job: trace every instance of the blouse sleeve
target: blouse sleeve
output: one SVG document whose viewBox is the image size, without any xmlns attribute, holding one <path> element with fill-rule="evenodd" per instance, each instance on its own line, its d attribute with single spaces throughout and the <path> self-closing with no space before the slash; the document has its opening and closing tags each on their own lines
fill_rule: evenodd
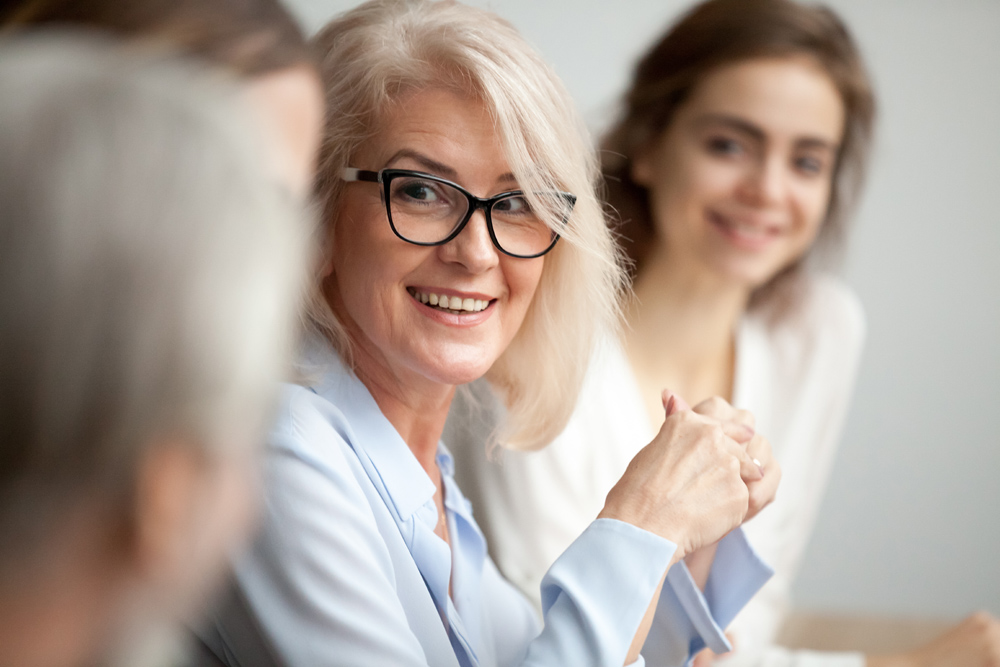
<svg viewBox="0 0 1000 667">
<path fill-rule="evenodd" d="M 768 360 L 767 372 L 772 384 L 774 420 L 782 425 L 781 461 L 785 471 L 776 501 L 746 527 L 756 546 L 779 568 L 776 575 L 737 617 L 731 628 L 737 639 L 736 653 L 719 663 L 728 667 L 863 667 L 866 658 L 859 653 L 790 650 L 775 643 L 789 605 L 791 588 L 811 533 L 833 463 L 851 397 L 865 337 L 865 317 L 860 301 L 843 283 L 829 277 L 812 276 L 801 308 L 762 337 L 758 346 L 748 350 Z"/>
<path fill-rule="evenodd" d="M 741 529 L 735 529 L 719 542 L 712 568 L 704 592 L 699 589 L 682 561 L 671 568 L 654 617 L 654 624 L 642 652 L 649 664 L 658 666 L 685 665 L 690 657 L 707 647 L 720 654 L 728 651 L 732 648 L 723 630 L 773 574 L 771 568 L 763 562 L 750 545 Z"/>
<path fill-rule="evenodd" d="M 544 624 L 540 631 L 529 602 L 501 579 L 488 558 L 484 567 L 484 617 L 490 620 L 491 642 L 506 649 L 468 664 L 455 643 L 462 640 L 443 630 L 444 623 L 413 560 L 393 557 L 391 539 L 399 533 L 397 525 L 382 525 L 389 513 L 377 511 L 378 495 L 364 485 L 367 479 L 346 444 L 350 426 L 330 414 L 316 419 L 284 419 L 271 440 L 262 531 L 249 550 L 235 562 L 235 579 L 241 598 L 247 600 L 249 615 L 218 614 L 207 641 L 228 665 L 262 664 L 248 653 L 246 636 L 258 633 L 283 665 L 309 667 L 314 665 L 433 666 L 461 665 L 554 667 L 564 665 L 603 667 L 623 664 L 634 634 L 676 549 L 673 543 L 628 524 L 608 519 L 595 520 L 551 567 L 543 582 Z M 323 438 L 322 455 L 313 455 L 300 444 L 313 438 Z"/>
</svg>

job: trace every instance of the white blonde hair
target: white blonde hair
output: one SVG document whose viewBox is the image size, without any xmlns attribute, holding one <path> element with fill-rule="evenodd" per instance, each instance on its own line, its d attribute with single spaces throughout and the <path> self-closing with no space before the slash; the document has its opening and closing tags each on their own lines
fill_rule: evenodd
<svg viewBox="0 0 1000 667">
<path fill-rule="evenodd" d="M 296 310 L 308 276 L 306 249 L 309 232 L 303 209 L 273 178 L 235 86 L 192 65 L 149 59 L 102 42 L 50 35 L 12 38 L 0 43 L 0 346 L 0 560 L 30 555 L 61 515 L 82 497 L 106 498 L 120 507 L 131 491 L 146 450 L 168 437 L 211 452 L 258 440 L 294 342 Z"/>
<path fill-rule="evenodd" d="M 574 407 L 595 340 L 618 326 L 623 276 L 616 246 L 595 191 L 600 179 L 598 164 L 588 133 L 566 90 L 553 71 L 508 23 L 490 12 L 448 1 L 408 0 L 371 0 L 331 21 L 313 40 L 321 68 L 328 108 L 316 187 L 330 239 L 344 186 L 339 176 L 359 148 L 379 131 L 387 112 L 408 91 L 439 87 L 477 96 L 490 111 L 512 173 L 524 191 L 569 191 L 578 199 L 557 245 L 546 257 L 541 281 L 519 332 L 486 376 L 507 407 L 507 422 L 496 436 L 503 446 L 520 449 L 540 448 L 552 440 L 564 427 Z M 350 360 L 350 341 L 316 286 L 310 310 L 313 322 L 330 337 L 342 356 Z M 549 223 L 556 229 L 561 222 L 557 214 Z"/>
</svg>

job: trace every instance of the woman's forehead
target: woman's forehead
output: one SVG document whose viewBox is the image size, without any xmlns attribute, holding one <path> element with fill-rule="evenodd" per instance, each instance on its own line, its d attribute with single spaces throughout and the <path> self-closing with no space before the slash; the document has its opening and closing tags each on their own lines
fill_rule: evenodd
<svg viewBox="0 0 1000 667">
<path fill-rule="evenodd" d="M 839 90 L 826 72 L 811 59 L 802 57 L 787 58 L 763 58 L 740 61 L 718 67 L 701 79 L 677 115 L 691 120 L 714 116 L 740 119 L 767 132 L 775 132 L 792 136 L 808 136 L 836 146 L 842 139 L 845 110 Z"/>
</svg>

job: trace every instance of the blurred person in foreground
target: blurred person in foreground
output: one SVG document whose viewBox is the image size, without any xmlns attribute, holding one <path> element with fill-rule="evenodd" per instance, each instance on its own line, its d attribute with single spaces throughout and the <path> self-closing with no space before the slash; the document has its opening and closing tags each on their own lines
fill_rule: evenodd
<svg viewBox="0 0 1000 667">
<path fill-rule="evenodd" d="M 318 74 L 301 29 L 279 0 L 71 0 L 18 0 L 0 7 L 0 29 L 8 34 L 43 28 L 90 29 L 127 42 L 130 48 L 142 52 L 177 51 L 223 69 L 242 80 L 245 94 L 251 103 L 271 150 L 267 160 L 272 169 L 297 194 L 305 194 L 311 185 L 323 112 L 322 94 Z"/>
<path fill-rule="evenodd" d="M 691 8 L 646 54 L 639 63 L 620 118 L 601 144 L 609 203 L 621 218 L 621 243 L 633 262 L 635 296 L 625 309 L 629 327 L 595 357 L 580 404 L 566 431 L 537 455 L 503 451 L 499 464 L 482 456 L 479 436 L 457 435 L 448 442 L 469 444 L 458 456 L 460 481 L 478 494 L 472 497 L 502 571 L 528 591 L 533 591 L 549 565 L 600 508 L 610 487 L 659 425 L 659 390 L 667 385 L 693 403 L 717 394 L 754 414 L 757 427 L 770 436 L 784 475 L 776 502 L 744 527 L 751 542 L 777 572 L 730 627 L 736 648 L 725 665 L 859 666 L 867 661 L 861 653 L 792 652 L 773 644 L 790 603 L 790 591 L 820 503 L 853 387 L 864 338 L 864 316 L 856 295 L 818 261 L 836 258 L 863 181 L 875 110 L 874 96 L 861 56 L 846 26 L 829 8 L 782 0 L 712 0 Z M 906 655 L 867 658 L 868 665 L 970 665 L 998 650 L 997 622 L 981 614 L 935 644 Z M 482 430 L 485 423 L 473 416 L 456 414 L 452 428 Z M 650 664 L 660 664 L 659 640 L 653 633 L 643 652 Z M 684 564 L 694 572 L 705 569 L 696 556 Z"/>
<path fill-rule="evenodd" d="M 7 667 L 137 666 L 171 664 L 179 650 L 177 627 L 205 602 L 206 586 L 222 572 L 224 556 L 246 534 L 253 507 L 258 446 L 295 335 L 295 317 L 308 264 L 306 249 L 309 228 L 302 204 L 274 174 L 241 90 L 228 79 L 185 63 L 140 57 L 103 42 L 44 35 L 8 37 L 0 42 L 0 366 L 0 665 Z"/>
<path fill-rule="evenodd" d="M 280 663 L 304 667 L 320 665 L 605 667 L 643 662 L 637 653 L 658 609 L 656 631 L 670 636 L 678 666 L 702 645 L 725 646 L 720 628 L 771 574 L 743 540 L 739 525 L 774 496 L 777 474 L 762 474 L 753 457 L 769 462 L 769 447 L 721 400 L 711 415 L 697 414 L 669 395 L 661 406 L 661 428 L 616 484 L 603 508 L 547 574 L 544 623 L 492 564 L 471 508 L 452 477 L 454 462 L 440 436 L 457 386 L 487 375 L 509 405 L 508 444 L 528 449 L 551 441 L 571 414 L 594 340 L 617 323 L 622 273 L 595 189 L 599 178 L 593 146 L 563 84 L 511 25 L 489 12 L 451 2 L 373 0 L 334 19 L 315 37 L 329 107 L 317 183 L 325 235 L 323 269 L 314 284 L 311 320 L 316 333 L 300 352 L 305 378 L 284 390 L 281 410 L 268 439 L 265 529 L 249 550 L 235 561 L 236 585 L 249 604 L 249 617 L 220 612 L 200 636 L 230 666 L 259 659 L 247 646 L 262 634 L 274 643 Z M 709 596 L 672 563 L 729 533 L 719 553 L 728 565 Z"/>
</svg>

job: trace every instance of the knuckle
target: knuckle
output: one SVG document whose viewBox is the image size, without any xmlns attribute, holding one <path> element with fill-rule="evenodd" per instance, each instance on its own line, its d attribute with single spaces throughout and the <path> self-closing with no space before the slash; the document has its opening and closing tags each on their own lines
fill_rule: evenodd
<svg viewBox="0 0 1000 667">
<path fill-rule="evenodd" d="M 737 457 L 733 456 L 728 456 L 726 459 L 726 469 L 729 474 L 739 477 L 741 470 L 741 463 Z M 740 485 L 745 487 L 746 486 L 741 483 Z"/>
<path fill-rule="evenodd" d="M 751 427 L 755 425 L 755 418 L 753 414 L 749 410 L 743 409 L 737 409 L 735 415 L 736 421 L 751 426 Z"/>
<path fill-rule="evenodd" d="M 718 423 L 712 423 L 706 425 L 708 435 L 715 441 L 721 444 L 726 437 L 723 427 Z"/>
<path fill-rule="evenodd" d="M 708 399 L 705 402 L 706 405 L 714 410 L 718 410 L 723 408 L 729 404 L 720 397 L 718 396 L 713 396 Z"/>
<path fill-rule="evenodd" d="M 690 423 L 695 420 L 693 412 L 689 410 L 685 410 L 674 413 L 671 418 L 676 418 L 680 422 L 685 424 Z"/>
</svg>

